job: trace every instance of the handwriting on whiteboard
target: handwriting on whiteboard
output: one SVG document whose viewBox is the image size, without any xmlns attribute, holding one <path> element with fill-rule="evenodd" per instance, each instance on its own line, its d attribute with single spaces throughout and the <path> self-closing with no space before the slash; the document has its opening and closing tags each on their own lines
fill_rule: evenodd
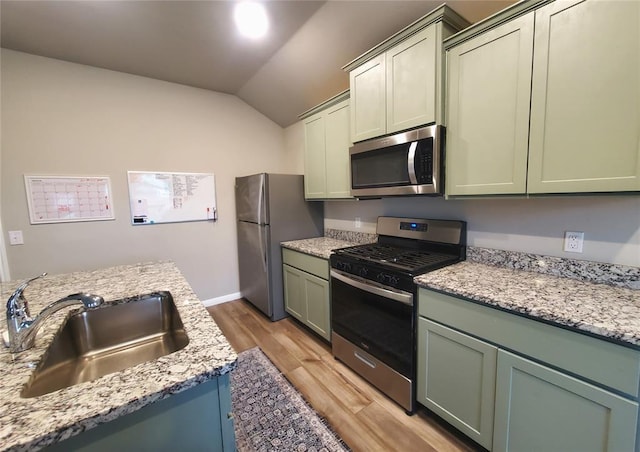
<svg viewBox="0 0 640 452">
<path fill-rule="evenodd" d="M 215 179 L 213 173 L 180 173 L 128 171 L 128 177 L 132 225 L 176 222 L 213 220 L 217 219 L 215 188 Z"/>
</svg>

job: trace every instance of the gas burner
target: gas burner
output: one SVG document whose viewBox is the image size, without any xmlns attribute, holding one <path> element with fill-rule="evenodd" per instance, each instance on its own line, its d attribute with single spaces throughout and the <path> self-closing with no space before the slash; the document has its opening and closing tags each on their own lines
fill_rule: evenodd
<svg viewBox="0 0 640 452">
<path fill-rule="evenodd" d="M 330 259 L 331 267 L 337 270 L 398 289 L 415 291 L 413 280 L 415 276 L 464 260 L 466 253 L 466 223 L 457 221 L 431 220 L 379 217 L 377 226 L 378 242 L 354 246 L 335 250 Z"/>
<path fill-rule="evenodd" d="M 376 243 L 372 244 L 363 245 L 337 250 L 336 254 L 395 268 L 413 274 L 417 274 L 428 271 L 434 268 L 438 268 L 447 263 L 459 260 L 459 256 L 420 250 L 410 249 L 394 246 Z"/>
</svg>

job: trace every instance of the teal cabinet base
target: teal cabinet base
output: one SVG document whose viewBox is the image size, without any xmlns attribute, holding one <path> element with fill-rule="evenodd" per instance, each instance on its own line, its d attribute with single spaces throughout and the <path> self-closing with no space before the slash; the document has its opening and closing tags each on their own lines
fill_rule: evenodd
<svg viewBox="0 0 640 452">
<path fill-rule="evenodd" d="M 229 373 L 212 380 L 154 403 L 139 410 L 92 429 L 46 448 L 47 452 L 69 451 L 104 452 L 133 450 L 138 451 L 175 451 L 179 450 L 200 451 L 235 451 L 235 438 L 231 414 L 231 399 L 229 383 Z"/>
</svg>

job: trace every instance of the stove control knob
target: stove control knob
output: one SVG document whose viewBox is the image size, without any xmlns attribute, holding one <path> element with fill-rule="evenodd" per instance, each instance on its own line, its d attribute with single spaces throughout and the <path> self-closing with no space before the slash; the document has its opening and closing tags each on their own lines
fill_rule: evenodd
<svg viewBox="0 0 640 452">
<path fill-rule="evenodd" d="M 399 278 L 395 276 L 390 276 L 390 284 L 394 286 L 396 286 L 399 282 Z"/>
<path fill-rule="evenodd" d="M 379 273 L 376 277 L 377 281 L 384 284 L 386 275 L 383 273 Z"/>
<path fill-rule="evenodd" d="M 360 276 L 365 277 L 366 277 L 368 273 L 368 269 L 365 267 L 361 267 L 358 272 Z"/>
</svg>

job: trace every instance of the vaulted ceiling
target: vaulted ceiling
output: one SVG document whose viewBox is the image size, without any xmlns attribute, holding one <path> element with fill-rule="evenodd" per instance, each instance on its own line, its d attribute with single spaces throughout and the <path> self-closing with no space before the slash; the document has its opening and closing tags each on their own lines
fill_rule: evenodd
<svg viewBox="0 0 640 452">
<path fill-rule="evenodd" d="M 407 25 L 440 5 L 442 1 L 396 0 L 391 1 L 309 0 L 264 0 L 271 25 L 269 35 L 261 41 L 248 40 L 237 34 L 233 20 L 233 7 L 236 1 L 93 1 L 89 0 L 73 1 L 51 0 L 44 1 L 0 0 L 0 42 L 2 47 L 33 54 L 236 95 L 284 128 L 296 122 L 299 114 L 348 87 L 348 76 L 341 67 Z M 516 2 L 512 0 L 448 0 L 446 4 L 474 23 Z"/>
</svg>

